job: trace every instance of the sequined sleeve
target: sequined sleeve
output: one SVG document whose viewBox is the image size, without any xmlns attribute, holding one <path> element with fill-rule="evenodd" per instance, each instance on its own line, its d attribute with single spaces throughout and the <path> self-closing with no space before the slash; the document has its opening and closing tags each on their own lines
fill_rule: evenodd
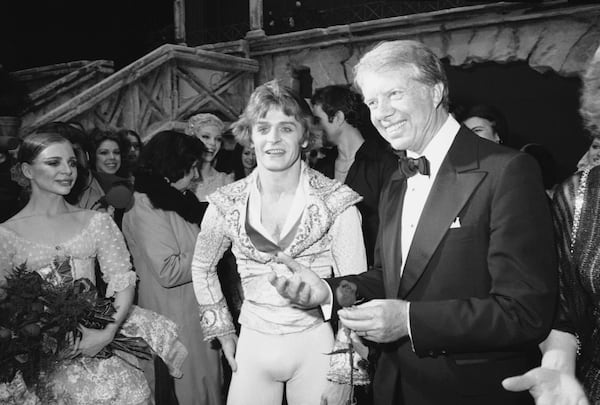
<svg viewBox="0 0 600 405">
<path fill-rule="evenodd" d="M 334 271 L 334 277 L 356 274 L 366 271 L 367 267 L 365 248 L 361 226 L 360 214 L 358 210 L 355 206 L 351 206 L 337 217 L 330 231 L 333 258 L 336 264 Z"/>
<path fill-rule="evenodd" d="M 558 309 L 553 328 L 573 334 L 579 334 L 583 331 L 579 326 L 585 319 L 585 310 L 589 305 L 586 292 L 582 289 L 578 274 L 578 269 L 573 259 L 571 250 L 573 241 L 572 236 L 576 198 L 578 198 L 578 191 L 580 183 L 581 171 L 566 180 L 557 187 L 554 195 L 552 207 L 558 259 L 559 279 L 559 296 Z"/>
<path fill-rule="evenodd" d="M 231 315 L 228 310 L 217 274 L 216 265 L 232 242 L 226 235 L 224 219 L 218 212 L 214 205 L 210 204 L 203 219 L 200 232 L 197 239 L 192 264 L 192 278 L 195 294 L 198 302 L 202 329 L 204 336 L 204 341 L 236 332 L 234 326 Z"/>
<path fill-rule="evenodd" d="M 132 267 L 129 254 L 122 234 L 112 219 L 108 214 L 99 212 L 94 219 L 93 230 L 95 238 L 96 252 L 103 278 L 107 284 L 106 297 L 112 297 L 114 293 L 119 292 L 136 283 L 136 274 L 132 271 Z"/>
</svg>

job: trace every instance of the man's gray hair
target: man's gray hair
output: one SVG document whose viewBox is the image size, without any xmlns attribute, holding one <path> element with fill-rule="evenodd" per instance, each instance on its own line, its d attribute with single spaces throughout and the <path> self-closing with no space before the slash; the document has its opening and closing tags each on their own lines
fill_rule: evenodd
<svg viewBox="0 0 600 405">
<path fill-rule="evenodd" d="M 443 86 L 442 106 L 448 111 L 449 105 L 448 82 L 442 63 L 433 51 L 420 42 L 411 40 L 398 40 L 396 41 L 388 41 L 380 43 L 365 54 L 361 58 L 354 68 L 355 85 L 359 88 L 362 74 L 366 72 L 380 72 L 389 71 L 400 68 L 412 67 L 416 74 L 415 79 L 424 84 L 432 87 L 440 82 Z"/>
</svg>

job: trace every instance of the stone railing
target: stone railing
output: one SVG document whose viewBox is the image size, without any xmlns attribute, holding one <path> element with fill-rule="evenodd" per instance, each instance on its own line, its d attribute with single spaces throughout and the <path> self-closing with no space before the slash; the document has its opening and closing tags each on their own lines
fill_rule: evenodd
<svg viewBox="0 0 600 405">
<path fill-rule="evenodd" d="M 106 78 L 114 72 L 114 66 L 112 61 L 104 60 L 79 61 L 43 66 L 14 72 L 10 74 L 29 90 L 28 96 L 29 104 L 22 117 L 23 126 L 27 126 L 40 116 L 66 102 L 71 98 Z"/>
<path fill-rule="evenodd" d="M 254 60 L 176 45 L 164 45 L 103 80 L 43 114 L 39 114 L 24 122 L 20 132 L 27 134 L 44 124 L 54 121 L 78 121 L 86 128 L 126 128 L 136 130 L 144 139 L 162 129 L 176 127 L 194 112 L 205 111 L 219 112 L 227 119 L 235 119 L 242 110 L 253 88 L 253 74 L 258 71 L 258 63 Z"/>
</svg>

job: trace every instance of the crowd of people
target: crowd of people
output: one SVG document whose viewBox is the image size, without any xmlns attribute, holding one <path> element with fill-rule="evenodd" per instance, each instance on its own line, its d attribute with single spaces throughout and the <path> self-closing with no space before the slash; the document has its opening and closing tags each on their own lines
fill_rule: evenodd
<svg viewBox="0 0 600 405">
<path fill-rule="evenodd" d="M 506 146 L 507 122 L 495 108 L 481 104 L 451 114 L 447 78 L 439 58 L 419 41 L 384 41 L 364 54 L 354 68 L 355 86 L 332 85 L 317 89 L 308 102 L 276 79 L 256 87 L 239 119 L 226 125 L 215 113 L 202 112 L 189 117 L 184 133 L 170 130 L 143 137 L 129 129 L 88 131 L 75 122 L 54 122 L 17 141 L 0 139 L 0 165 L 3 195 L 0 222 L 0 285 L 13 268 L 23 264 L 42 275 L 60 257 L 72 263 L 70 279 L 89 278 L 105 296 L 114 298 L 114 322 L 104 329 L 81 328 L 81 337 L 71 342 L 71 351 L 46 379 L 47 391 L 72 404 L 227 404 L 231 405 L 392 404 L 421 405 L 454 404 L 584 404 L 600 402 L 598 275 L 598 216 L 600 212 L 600 108 L 598 90 L 600 61 L 593 60 L 584 77 L 581 113 L 594 137 L 575 174 L 557 185 L 550 156 L 542 145 L 528 144 L 519 151 Z M 149 361 L 124 354 L 101 359 L 96 355 L 122 330 L 144 339 L 156 355 Z"/>
</svg>

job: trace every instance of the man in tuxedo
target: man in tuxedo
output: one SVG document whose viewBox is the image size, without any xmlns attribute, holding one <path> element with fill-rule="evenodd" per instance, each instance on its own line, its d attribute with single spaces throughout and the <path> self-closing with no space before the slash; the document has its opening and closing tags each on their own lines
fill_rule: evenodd
<svg viewBox="0 0 600 405">
<path fill-rule="evenodd" d="M 345 278 L 357 284 L 359 297 L 371 301 L 337 311 L 340 321 L 364 338 L 380 344 L 381 352 L 373 384 L 374 404 L 436 405 L 440 404 L 481 405 L 531 404 L 532 400 L 528 393 L 505 392 L 501 384 L 503 378 L 525 372 L 540 362 L 538 344 L 549 332 L 556 302 L 557 279 L 551 219 L 538 167 L 529 156 L 480 138 L 458 123 L 448 112 L 448 84 L 441 62 L 430 49 L 415 41 L 383 42 L 363 56 L 355 68 L 355 80 L 370 110 L 372 122 L 399 155 L 399 169 L 390 179 L 381 196 L 380 217 L 374 268 L 357 276 Z M 339 279 L 323 281 L 288 257 L 279 254 L 278 259 L 287 264 L 294 273 L 291 278 L 272 274 L 271 282 L 283 296 L 302 306 L 329 305 L 338 310 L 335 294 Z"/>
</svg>

